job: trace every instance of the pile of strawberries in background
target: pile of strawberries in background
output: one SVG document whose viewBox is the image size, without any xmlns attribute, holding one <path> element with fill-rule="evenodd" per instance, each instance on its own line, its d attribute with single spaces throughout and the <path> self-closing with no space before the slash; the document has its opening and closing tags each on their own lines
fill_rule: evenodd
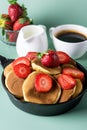
<svg viewBox="0 0 87 130">
<path fill-rule="evenodd" d="M 8 1 L 10 4 L 8 8 L 8 14 L 1 14 L 0 17 L 0 27 L 2 30 L 2 35 L 5 35 L 5 34 L 5 30 L 7 30 L 8 34 L 7 32 L 6 35 L 7 40 L 10 42 L 16 42 L 17 36 L 18 36 L 18 32 L 22 27 L 27 25 L 32 24 L 32 20 L 28 17 L 27 9 L 23 6 L 25 5 L 21 5 L 17 3 L 17 0 L 8 0 Z M 8 31 L 8 30 L 12 30 L 10 31 Z"/>
</svg>

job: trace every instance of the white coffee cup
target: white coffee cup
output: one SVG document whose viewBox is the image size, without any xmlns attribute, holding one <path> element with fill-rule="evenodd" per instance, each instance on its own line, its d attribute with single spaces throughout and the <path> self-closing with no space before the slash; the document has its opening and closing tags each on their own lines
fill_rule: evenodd
<svg viewBox="0 0 87 130">
<path fill-rule="evenodd" d="M 54 46 L 57 51 L 61 51 L 65 52 L 72 57 L 72 58 L 77 59 L 84 55 L 86 53 L 87 49 L 87 28 L 83 26 L 79 25 L 69 24 L 64 24 L 66 25 L 62 25 L 55 27 L 51 27 L 49 30 L 50 35 L 53 41 Z M 71 31 L 69 32 L 74 32 L 78 34 L 81 34 L 85 39 L 83 41 L 73 42 L 69 42 L 62 40 L 55 36 L 61 33 L 64 34 L 62 33 L 66 31 L 68 32 Z"/>
<path fill-rule="evenodd" d="M 24 26 L 19 32 L 16 44 L 16 48 L 18 56 L 24 56 L 29 52 L 35 51 L 38 52 L 43 52 L 47 50 L 48 48 L 48 41 L 46 31 L 46 27 L 43 25 L 27 25 L 29 26 Z"/>
</svg>

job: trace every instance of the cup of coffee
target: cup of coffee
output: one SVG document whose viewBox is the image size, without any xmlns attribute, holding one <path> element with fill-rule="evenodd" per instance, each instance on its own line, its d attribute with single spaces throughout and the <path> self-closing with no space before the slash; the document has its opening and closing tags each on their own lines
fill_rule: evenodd
<svg viewBox="0 0 87 130">
<path fill-rule="evenodd" d="M 77 59 L 84 55 L 86 53 L 87 49 L 87 28 L 83 26 L 79 25 L 71 24 L 64 24 L 66 25 L 62 25 L 55 27 L 51 27 L 49 30 L 50 35 L 53 41 L 54 46 L 57 51 L 61 51 L 65 52 L 70 56 L 75 59 Z"/>
</svg>

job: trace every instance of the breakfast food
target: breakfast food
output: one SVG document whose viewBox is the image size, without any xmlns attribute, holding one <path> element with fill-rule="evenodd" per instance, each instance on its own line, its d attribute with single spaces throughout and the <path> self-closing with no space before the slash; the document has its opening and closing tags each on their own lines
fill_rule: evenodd
<svg viewBox="0 0 87 130">
<path fill-rule="evenodd" d="M 47 51 L 42 54 L 43 53 L 35 52 L 29 52 L 25 57 L 21 57 L 17 58 L 9 65 L 4 69 L 5 83 L 6 87 L 10 93 L 19 98 L 20 102 L 21 101 L 20 98 L 23 97 L 23 101 L 36 103 L 41 104 L 52 104 L 65 102 L 70 100 L 76 97 L 82 92 L 83 88 L 83 83 L 85 79 L 84 77 L 84 73 L 80 70 L 78 68 L 76 65 L 75 61 L 66 54 L 66 53 L 58 51 L 51 50 L 47 50 Z M 58 61 L 57 62 L 57 63 L 54 62 Z"/>
<path fill-rule="evenodd" d="M 32 62 L 32 66 L 33 70 L 41 71 L 48 74 L 60 74 L 61 72 L 61 67 L 60 66 L 56 67 L 55 68 L 55 69 L 47 67 L 43 65 L 42 66 L 41 60 L 37 58 L 38 59 L 34 59 Z"/>
<path fill-rule="evenodd" d="M 5 67 L 4 72 L 4 76 L 6 77 L 8 73 L 12 70 L 13 70 L 12 65 L 12 63 L 11 63 Z"/>
<path fill-rule="evenodd" d="M 75 92 L 75 88 L 77 87 L 74 87 L 74 88 L 66 90 L 64 90 L 63 89 L 62 94 L 60 98 L 59 103 L 65 102 L 69 100 L 74 94 Z"/>
<path fill-rule="evenodd" d="M 23 85 L 23 90 L 24 100 L 28 102 L 30 102 L 42 104 L 55 104 L 58 100 L 59 99 L 61 94 L 61 90 L 56 81 L 52 78 L 51 77 L 52 83 L 51 89 L 50 87 L 49 89 L 48 83 L 50 82 L 48 78 L 47 79 L 48 75 L 46 73 L 45 75 L 47 75 L 45 79 L 44 77 L 42 78 L 41 78 L 41 74 L 43 75 L 45 74 L 44 73 L 37 71 L 35 71 L 31 73 L 26 79 Z M 35 84 L 35 80 L 38 74 L 39 74 L 41 79 L 38 82 L 40 82 L 39 84 L 37 83 L 39 85 L 37 89 L 40 89 L 38 90 L 34 89 L 36 88 L 34 82 Z M 47 88 L 45 88 L 45 85 L 47 85 Z M 42 87 L 39 87 L 40 86 Z"/>
<path fill-rule="evenodd" d="M 15 75 L 14 71 L 10 71 L 8 74 L 7 76 L 6 74 L 6 78 L 5 83 L 8 90 L 14 95 L 19 98 L 23 97 L 22 87 L 24 80 L 25 79 L 20 78 Z"/>
</svg>

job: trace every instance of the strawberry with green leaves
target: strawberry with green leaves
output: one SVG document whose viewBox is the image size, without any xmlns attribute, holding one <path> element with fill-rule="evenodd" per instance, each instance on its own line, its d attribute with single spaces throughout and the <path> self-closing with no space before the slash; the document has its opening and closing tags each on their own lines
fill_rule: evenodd
<svg viewBox="0 0 87 130">
<path fill-rule="evenodd" d="M 24 6 L 20 6 L 17 2 L 17 0 L 8 0 L 8 1 L 10 4 L 8 8 L 8 13 L 12 21 L 15 22 L 18 18 L 22 16 L 26 17 L 27 15 L 26 8 Z"/>
<path fill-rule="evenodd" d="M 32 22 L 27 18 L 20 18 L 14 23 L 13 28 L 13 30 L 16 30 L 14 31 L 19 30 L 23 27 L 30 24 Z"/>
<path fill-rule="evenodd" d="M 44 53 L 41 59 L 42 66 L 43 65 L 47 67 L 54 68 L 54 67 L 58 67 L 60 63 L 59 60 L 57 53 L 53 50 L 48 50 L 48 52 Z"/>
<path fill-rule="evenodd" d="M 12 30 L 13 26 L 13 23 L 10 18 L 8 14 L 1 14 L 0 17 L 0 28 L 7 29 L 8 30 Z"/>
</svg>

